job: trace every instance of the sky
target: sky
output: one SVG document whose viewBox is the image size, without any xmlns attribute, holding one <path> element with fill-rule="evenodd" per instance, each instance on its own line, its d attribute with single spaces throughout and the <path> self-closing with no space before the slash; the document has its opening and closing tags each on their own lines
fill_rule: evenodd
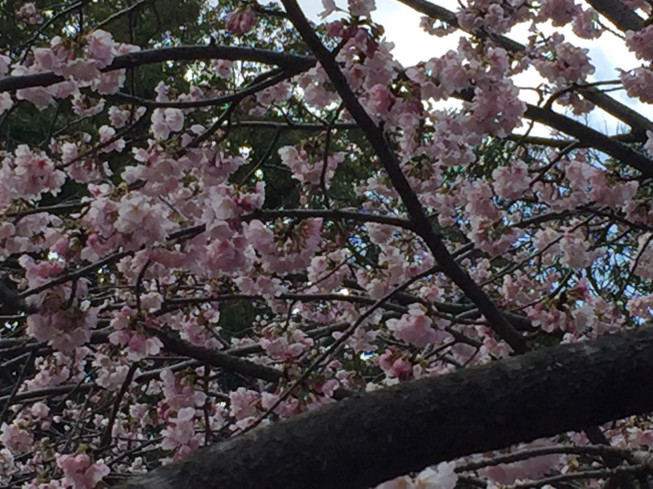
<svg viewBox="0 0 653 489">
<path fill-rule="evenodd" d="M 432 36 L 423 31 L 419 26 L 421 14 L 396 0 L 376 0 L 376 10 L 372 12 L 372 19 L 384 27 L 386 39 L 394 44 L 393 55 L 406 67 L 445 53 L 451 49 L 456 49 L 458 39 L 454 34 L 444 38 Z M 589 77 L 589 82 L 618 79 L 617 67 L 626 70 L 641 65 L 632 53 L 628 52 L 622 40 L 607 32 L 599 40 L 586 40 L 577 38 L 569 29 L 560 30 L 572 44 L 588 49 L 590 57 L 595 68 L 595 73 Z M 596 110 L 590 116 L 589 124 L 596 129 L 614 135 L 619 129 L 617 120 L 602 111 Z M 653 106 L 628 97 L 624 91 L 615 91 L 611 96 L 653 120 Z M 321 0 L 297 0 L 307 17 L 314 22 L 320 22 L 319 13 L 323 11 Z M 514 81 L 519 86 L 536 86 L 542 79 L 532 67 L 529 71 Z M 528 35 L 527 24 L 519 27 L 509 36 L 524 44 Z M 456 11 L 457 0 L 433 0 L 434 3 Z M 532 103 L 536 102 L 527 91 L 522 91 L 522 99 Z M 346 8 L 347 4 L 346 0 L 335 0 L 339 7 Z M 534 134 L 546 135 L 548 129 L 540 128 Z M 328 20 L 335 20 L 340 14 L 332 14 Z M 557 107 L 557 111 L 562 111 L 562 107 Z M 555 29 L 549 26 L 551 32 Z"/>
</svg>

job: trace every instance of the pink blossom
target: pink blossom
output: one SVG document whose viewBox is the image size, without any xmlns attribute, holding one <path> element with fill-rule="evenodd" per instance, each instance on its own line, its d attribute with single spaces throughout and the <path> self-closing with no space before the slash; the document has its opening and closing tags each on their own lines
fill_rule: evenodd
<svg viewBox="0 0 653 489">
<path fill-rule="evenodd" d="M 211 61 L 211 65 L 215 70 L 219 77 L 225 78 L 229 78 L 232 73 L 232 68 L 233 62 L 230 60 L 225 60 L 215 59 Z"/>
<path fill-rule="evenodd" d="M 105 103 L 104 99 L 95 100 L 85 96 L 79 93 L 74 95 L 73 102 L 73 110 L 75 114 L 82 116 L 90 116 L 98 114 L 102 112 L 104 108 Z"/>
<path fill-rule="evenodd" d="M 65 183 L 65 172 L 55 169 L 55 165 L 45 153 L 35 153 L 26 145 L 19 145 L 15 151 L 14 168 L 14 174 L 13 185 L 14 191 L 25 198 L 36 199 L 44 192 L 49 192 L 54 195 L 58 194 L 60 187 Z"/>
<path fill-rule="evenodd" d="M 116 391 L 121 388 L 129 372 L 129 365 L 122 365 L 110 358 L 109 356 L 98 353 L 95 354 L 94 365 L 98 367 L 98 375 L 96 379 L 96 384 L 101 387 L 110 391 Z M 112 338 L 110 334 L 110 343 Z"/>
<path fill-rule="evenodd" d="M 572 25 L 573 32 L 580 38 L 588 39 L 599 38 L 603 31 L 599 28 L 599 16 L 595 9 L 589 8 L 590 9 L 580 10 L 574 17 Z"/>
<path fill-rule="evenodd" d="M 29 315 L 27 321 L 27 333 L 40 341 L 46 341 L 55 349 L 65 352 L 69 352 L 89 341 L 92 329 L 97 323 L 97 308 L 89 308 L 85 310 L 71 308 L 67 310 L 62 310 L 51 313 Z"/>
<path fill-rule="evenodd" d="M 559 27 L 568 24 L 579 9 L 574 0 L 545 0 L 542 4 L 539 11 L 539 17 L 551 19 L 553 25 Z"/>
<path fill-rule="evenodd" d="M 540 477 L 555 466 L 560 458 L 560 454 L 553 454 L 534 457 L 521 461 L 508 464 L 502 464 L 494 465 L 482 471 L 483 474 L 498 484 L 507 485 L 514 483 L 517 479 L 535 479 Z M 526 449 L 546 445 L 546 441 L 536 441 L 524 447 Z"/>
<path fill-rule="evenodd" d="M 300 412 L 298 399 L 290 398 L 285 400 L 275 407 L 273 412 L 279 416 L 284 417 L 289 417 Z M 261 408 L 266 411 L 276 404 L 280 396 L 276 394 L 265 392 L 261 393 Z"/>
<path fill-rule="evenodd" d="M 422 347 L 430 343 L 436 344 L 440 336 L 436 330 L 432 327 L 432 321 L 419 306 L 412 304 L 409 309 L 409 313 L 404 315 L 399 319 L 391 319 L 387 320 L 386 324 L 389 330 L 393 332 L 394 336 L 415 346 Z"/>
<path fill-rule="evenodd" d="M 524 192 L 529 188 L 530 180 L 528 171 L 528 167 L 522 160 L 518 160 L 510 165 L 497 168 L 492 172 L 493 187 L 498 196 L 510 200 L 522 197 Z"/>
<path fill-rule="evenodd" d="M 100 73 L 97 62 L 91 60 L 80 58 L 79 58 L 66 62 L 59 70 L 60 74 L 63 76 L 78 82 L 92 82 Z"/>
<path fill-rule="evenodd" d="M 636 297 L 629 299 L 627 305 L 628 312 L 633 315 L 643 318 L 649 318 L 653 317 L 653 294 L 648 294 L 648 295 Z"/>
<path fill-rule="evenodd" d="M 279 153 L 282 162 L 292 170 L 294 178 L 302 182 L 314 185 L 321 185 L 324 174 L 324 184 L 328 188 L 338 165 L 344 161 L 345 154 L 340 152 L 328 155 L 326 163 L 326 172 L 324 169 L 324 159 L 313 163 L 309 161 L 307 153 L 303 150 L 300 152 L 295 147 L 289 146 L 285 146 L 279 149 Z"/>
<path fill-rule="evenodd" d="M 101 149 L 101 152 L 105 153 L 114 152 L 112 151 L 120 152 L 124 149 L 125 145 L 124 139 L 120 138 L 114 138 L 116 132 L 114 128 L 104 125 L 99 128 L 99 136 L 100 142 L 104 145 Z"/>
<path fill-rule="evenodd" d="M 125 109 L 121 109 L 115 106 L 109 108 L 108 114 L 112 125 L 116 128 L 120 128 L 124 126 L 129 120 L 131 113 L 130 111 Z"/>
<path fill-rule="evenodd" d="M 565 234 L 560 242 L 560 248 L 562 252 L 562 261 L 572 268 L 578 269 L 587 267 L 602 253 L 598 250 L 590 251 L 588 244 L 585 240 L 576 235 L 569 234 Z"/>
<path fill-rule="evenodd" d="M 629 30 L 626 34 L 626 43 L 629 49 L 635 53 L 638 59 L 641 59 L 645 61 L 653 61 L 653 25 L 648 25 L 643 28 L 635 32 Z"/>
<path fill-rule="evenodd" d="M 542 59 L 534 59 L 533 64 L 540 73 L 543 76 L 550 81 L 559 85 L 564 85 L 584 81 L 586 77 L 594 72 L 594 67 L 590 62 L 588 55 L 588 49 L 577 48 L 569 43 L 560 41 L 555 44 L 554 51 L 554 60 Z"/>
<path fill-rule="evenodd" d="M 180 109 L 170 108 L 164 109 L 155 109 L 151 117 L 152 124 L 151 129 L 154 136 L 158 139 L 167 139 L 171 132 L 179 132 L 183 127 L 184 117 L 183 113 Z"/>
<path fill-rule="evenodd" d="M 126 78 L 126 74 L 125 70 L 114 70 L 103 73 L 100 73 L 92 82 L 92 88 L 101 94 L 116 94 L 121 86 L 122 87 Z"/>
<path fill-rule="evenodd" d="M 109 335 L 109 339 L 110 343 L 125 346 L 127 353 L 127 359 L 133 361 L 137 361 L 150 356 L 158 355 L 163 347 L 163 343 L 156 337 L 149 337 L 141 333 L 124 330 L 120 330 L 114 332 Z"/>
<path fill-rule="evenodd" d="M 394 101 L 394 97 L 383 84 L 375 84 L 370 90 L 370 101 L 374 110 L 375 114 L 385 114 L 389 110 L 392 105 Z"/>
<path fill-rule="evenodd" d="M 454 489 L 458 480 L 458 476 L 455 471 L 455 463 L 451 462 L 443 462 L 434 467 L 428 467 L 420 472 L 415 479 L 415 489 Z"/>
<path fill-rule="evenodd" d="M 35 25 L 41 23 L 43 19 L 42 15 L 38 12 L 34 3 L 32 2 L 26 2 L 21 7 L 16 10 L 16 18 L 18 21 L 28 25 Z"/>
<path fill-rule="evenodd" d="M 10 94 L 7 92 L 2 92 L 4 93 L 0 93 L 0 115 L 12 108 L 14 104 Z"/>
<path fill-rule="evenodd" d="M 164 241 L 169 233 L 176 226 L 169 220 L 170 208 L 139 193 L 129 193 L 122 198 L 118 207 L 118 217 L 115 222 L 115 229 L 128 236 L 128 248 L 137 249 L 146 244 L 152 244 Z"/>
<path fill-rule="evenodd" d="M 177 412 L 177 416 L 168 418 L 168 426 L 161 432 L 164 438 L 160 447 L 166 450 L 178 448 L 179 446 L 194 444 L 195 448 L 199 444 L 197 439 L 193 444 L 194 432 L 194 423 L 195 409 L 192 407 L 183 407 Z"/>
<path fill-rule="evenodd" d="M 268 335 L 262 338 L 259 343 L 266 352 L 274 359 L 284 361 L 289 361 L 300 356 L 313 345 L 313 340 L 300 330 L 295 330 L 289 335 L 278 336 L 276 337 L 272 334 L 263 333 Z"/>
<path fill-rule="evenodd" d="M 653 93 L 650 89 L 653 84 L 653 70 L 645 67 L 639 67 L 629 71 L 620 70 L 620 78 L 624 88 L 629 96 L 638 98 L 642 101 L 648 103 L 653 103 Z"/>
<path fill-rule="evenodd" d="M 256 22 L 256 14 L 252 9 L 245 7 L 246 8 L 241 8 L 229 13 L 227 17 L 226 29 L 234 34 L 244 34 L 250 31 Z"/>
<path fill-rule="evenodd" d="M 214 226 L 212 230 L 213 234 L 211 242 L 205 248 L 205 252 L 203 262 L 209 272 L 218 276 L 224 273 L 230 273 L 247 269 L 251 266 L 252 256 L 248 249 L 248 244 L 252 244 L 246 236 L 240 233 L 236 233 L 231 230 L 228 225 L 224 224 L 220 227 Z"/>
<path fill-rule="evenodd" d="M 103 478 L 112 471 L 102 461 L 92 462 L 89 456 L 83 453 L 78 454 L 56 455 L 57 466 L 63 470 L 64 475 L 63 482 L 75 489 L 94 489 Z"/>
<path fill-rule="evenodd" d="M 45 403 L 39 401 L 33 404 L 30 410 L 32 416 L 37 419 L 44 419 L 48 417 L 50 409 Z"/>
<path fill-rule="evenodd" d="M 116 44 L 111 34 L 102 30 L 96 30 L 89 34 L 86 39 L 87 43 L 87 48 L 89 57 L 96 61 L 99 68 L 102 68 L 109 65 L 113 60 L 115 52 L 114 48 Z"/>
<path fill-rule="evenodd" d="M 397 378 L 402 380 L 411 379 L 413 367 L 411 363 L 403 358 L 397 356 L 396 352 L 392 350 L 387 350 L 378 357 L 378 363 L 389 378 Z"/>
<path fill-rule="evenodd" d="M 167 407 L 172 410 L 178 410 L 184 407 L 201 407 L 206 401 L 206 394 L 195 389 L 192 385 L 188 385 L 177 381 L 175 375 L 170 369 L 166 368 L 161 372 L 160 377 L 162 381 L 162 389 Z"/>
<path fill-rule="evenodd" d="M 0 55 L 0 78 L 4 77 L 7 73 L 9 71 L 9 67 L 11 62 L 11 60 L 8 56 L 1 54 Z"/>
<path fill-rule="evenodd" d="M 238 389 L 229 393 L 230 401 L 230 415 L 239 421 L 249 417 L 255 416 L 258 410 L 256 406 L 260 400 L 260 395 L 258 392 L 246 389 L 243 387 L 239 387 Z"/>
<path fill-rule="evenodd" d="M 370 14 L 370 12 L 376 9 L 375 0 L 348 0 L 348 5 L 349 11 L 352 16 L 365 16 Z"/>
<path fill-rule="evenodd" d="M 322 19 L 324 19 L 333 13 L 337 10 L 337 7 L 334 0 L 322 0 L 322 3 L 324 10 L 319 14 Z"/>
<path fill-rule="evenodd" d="M 17 422 L 11 424 L 3 423 L 0 428 L 0 442 L 13 453 L 16 454 L 24 452 L 32 448 L 34 441 L 34 436 L 24 425 L 22 421 L 18 420 Z"/>
</svg>

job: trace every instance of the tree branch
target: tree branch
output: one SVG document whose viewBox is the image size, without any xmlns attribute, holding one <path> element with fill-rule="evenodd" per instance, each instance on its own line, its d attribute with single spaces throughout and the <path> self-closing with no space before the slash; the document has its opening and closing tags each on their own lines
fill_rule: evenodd
<svg viewBox="0 0 653 489">
<path fill-rule="evenodd" d="M 134 52 L 115 57 L 112 63 L 100 71 L 107 72 L 166 61 L 187 61 L 217 59 L 251 61 L 280 66 L 291 72 L 298 73 L 310 68 L 315 64 L 315 60 L 311 57 L 295 55 L 256 48 L 251 48 L 224 46 L 203 46 L 195 45 L 153 49 Z M 64 81 L 65 78 L 50 72 L 4 78 L 0 80 L 0 92 L 39 86 L 47 86 Z"/>
<path fill-rule="evenodd" d="M 335 60 L 316 35 L 295 0 L 282 0 L 291 20 L 328 75 L 343 101 L 347 109 L 358 124 L 375 151 L 382 165 L 406 207 L 416 233 L 421 236 L 437 261 L 442 271 L 472 300 L 487 319 L 491 328 L 517 352 L 521 353 L 528 350 L 527 344 L 522 336 L 505 318 L 494 303 L 463 269 L 459 267 L 445 246 L 440 235 L 435 231 L 415 193 L 401 170 L 396 156 L 392 150 L 381 129 L 376 126 L 356 97 Z"/>
<path fill-rule="evenodd" d="M 592 342 L 563 345 L 496 362 L 484 367 L 467 369 L 449 375 L 409 382 L 349 399 L 198 451 L 187 459 L 153 471 L 126 484 L 123 489 L 162 489 L 191 486 L 197 489 L 242 489 L 266 487 L 303 488 L 364 488 L 435 463 L 585 427 L 653 410 L 653 391 L 648 387 L 653 371 L 653 327 L 602 337 Z"/>
</svg>

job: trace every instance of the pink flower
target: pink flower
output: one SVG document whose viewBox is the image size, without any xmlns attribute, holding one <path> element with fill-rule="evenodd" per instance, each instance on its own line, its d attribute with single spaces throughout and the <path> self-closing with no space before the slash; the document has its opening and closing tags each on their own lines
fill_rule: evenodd
<svg viewBox="0 0 653 489">
<path fill-rule="evenodd" d="M 16 12 L 16 18 L 18 21 L 28 25 L 35 25 L 41 23 L 43 19 L 42 15 L 38 12 L 34 3 L 33 2 L 29 2 L 23 4 Z"/>
<path fill-rule="evenodd" d="M 385 114 L 390 108 L 394 102 L 394 97 L 385 86 L 381 84 L 377 84 L 372 87 L 369 92 L 370 94 L 370 101 L 375 113 L 380 114 Z"/>
<path fill-rule="evenodd" d="M 529 187 L 530 181 L 528 167 L 523 161 L 519 160 L 508 166 L 503 166 L 494 170 L 492 174 L 493 186 L 494 190 L 499 197 L 510 200 L 520 198 Z"/>
<path fill-rule="evenodd" d="M 9 66 L 11 62 L 11 60 L 8 56 L 1 54 L 0 55 L 0 78 L 4 77 L 7 73 L 9 70 Z"/>
<path fill-rule="evenodd" d="M 322 4 L 324 9 L 325 10 L 320 13 L 320 18 L 324 19 L 337 10 L 337 7 L 334 0 L 322 0 Z"/>
<path fill-rule="evenodd" d="M 411 379 L 412 375 L 413 367 L 411 363 L 401 357 L 397 358 L 397 353 L 392 350 L 388 350 L 379 356 L 378 361 L 379 365 L 389 378 L 397 378 L 401 380 Z"/>
<path fill-rule="evenodd" d="M 94 489 L 103 478 L 111 472 L 109 468 L 101 461 L 93 463 L 87 454 L 81 453 L 76 455 L 70 454 L 56 456 L 56 464 L 64 471 L 63 483 L 72 486 L 72 489 Z"/>
<path fill-rule="evenodd" d="M 646 144 L 645 142 L 644 148 L 649 154 L 653 156 L 653 131 L 648 130 L 647 132 L 646 130 L 647 139 Z"/>
<path fill-rule="evenodd" d="M 230 415 L 239 420 L 254 416 L 258 411 L 256 406 L 260 400 L 260 395 L 258 392 L 246 389 L 243 387 L 239 387 L 238 389 L 229 393 L 230 401 Z"/>
<path fill-rule="evenodd" d="M 169 219 L 170 209 L 159 202 L 137 193 L 131 193 L 122 197 L 118 209 L 118 217 L 115 222 L 115 229 L 127 236 L 128 242 L 127 247 L 133 250 L 147 244 L 154 244 L 164 241 L 169 232 L 176 227 Z"/>
<path fill-rule="evenodd" d="M 313 340 L 300 330 L 294 330 L 291 335 L 287 335 L 275 337 L 270 334 L 270 338 L 266 337 L 262 338 L 259 343 L 266 352 L 274 359 L 284 361 L 289 361 L 300 356 L 313 345 Z"/>
<path fill-rule="evenodd" d="M 87 48 L 89 57 L 96 61 L 97 65 L 101 68 L 110 65 L 113 60 L 115 53 L 115 46 L 116 44 L 111 34 L 102 30 L 97 30 L 89 34 L 86 39 L 87 43 Z"/>
<path fill-rule="evenodd" d="M 389 330 L 393 332 L 394 336 L 408 343 L 419 347 L 423 347 L 430 343 L 435 344 L 438 342 L 439 336 L 438 332 L 432 327 L 432 320 L 426 316 L 423 310 L 417 304 L 411 304 L 408 314 L 404 314 L 400 319 L 391 319 L 387 320 L 386 324 Z"/>
<path fill-rule="evenodd" d="M 65 173 L 60 170 L 56 170 L 54 164 L 46 154 L 42 152 L 38 153 L 33 152 L 27 145 L 19 145 L 15 151 L 14 165 L 15 165 L 13 185 L 13 190 L 25 198 L 37 199 L 41 193 L 48 191 L 55 196 L 65 181 Z"/>
<path fill-rule="evenodd" d="M 370 14 L 370 12 L 376 9 L 375 0 L 348 0 L 348 5 L 349 11 L 352 16 L 365 16 Z"/>
<path fill-rule="evenodd" d="M 626 42 L 629 49 L 634 52 L 637 58 L 646 61 L 653 61 L 653 25 L 647 25 L 647 26 L 635 32 L 629 30 L 626 34 Z"/>
<path fill-rule="evenodd" d="M 178 410 L 176 417 L 170 417 L 168 420 L 168 426 L 161 432 L 164 438 L 161 444 L 161 448 L 168 450 L 192 443 L 194 435 L 194 423 L 195 409 L 192 407 L 185 407 Z"/>
<path fill-rule="evenodd" d="M 114 137 L 116 132 L 114 128 L 104 125 L 100 127 L 98 132 L 99 134 L 100 143 L 105 144 L 100 151 L 104 153 L 114 152 L 112 151 L 122 152 L 125 146 L 125 142 L 123 138 L 118 138 L 111 142 L 110 142 Z"/>
<path fill-rule="evenodd" d="M 6 92 L 2 92 L 4 93 L 0 93 L 0 115 L 12 108 L 14 103 L 12 99 L 10 94 Z"/>
<path fill-rule="evenodd" d="M 574 15 L 580 8 L 575 4 L 574 0 L 545 0 L 540 7 L 539 13 L 539 17 L 545 19 L 550 18 L 554 26 L 560 27 L 569 23 L 572 19 Z"/>
<path fill-rule="evenodd" d="M 93 60 L 89 60 L 81 58 L 69 61 L 61 67 L 60 72 L 62 75 L 75 81 L 82 82 L 90 82 L 99 76 L 100 72 L 97 63 Z"/>
<path fill-rule="evenodd" d="M 423 470 L 416 476 L 415 481 L 416 489 L 454 489 L 458 480 L 458 476 L 455 472 L 455 463 L 451 462 L 443 462 L 434 467 L 428 467 Z"/>
<path fill-rule="evenodd" d="M 180 109 L 170 108 L 164 109 L 155 109 L 151 117 L 152 124 L 151 129 L 155 138 L 160 139 L 167 139 L 171 132 L 178 132 L 183 128 L 184 118 L 184 114 Z"/>
<path fill-rule="evenodd" d="M 40 341 L 47 341 L 54 349 L 65 352 L 69 352 L 89 341 L 92 329 L 97 323 L 97 308 L 90 308 L 86 311 L 72 307 L 67 310 L 62 310 L 51 313 L 28 315 L 26 333 Z"/>
<path fill-rule="evenodd" d="M 591 39 L 599 37 L 603 31 L 599 27 L 599 22 L 598 14 L 595 10 L 590 8 L 579 12 L 574 17 L 572 25 L 573 32 L 579 37 L 586 39 Z"/>
<path fill-rule="evenodd" d="M 92 88 L 101 94 L 115 94 L 123 85 L 126 78 L 125 70 L 115 70 L 104 73 L 102 73 L 92 81 Z"/>
<path fill-rule="evenodd" d="M 108 114 L 112 125 L 116 128 L 120 128 L 124 126 L 129 120 L 131 112 L 125 109 L 121 109 L 115 106 L 109 108 Z"/>
<path fill-rule="evenodd" d="M 537 59 L 532 62 L 539 73 L 550 81 L 559 85 L 564 85 L 584 81 L 586 77 L 594 72 L 594 67 L 590 62 L 588 55 L 588 49 L 584 49 L 578 48 L 566 42 L 557 42 L 554 48 L 554 60 L 542 59 Z"/>
<path fill-rule="evenodd" d="M 627 72 L 620 69 L 620 79 L 627 94 L 631 97 L 637 97 L 642 101 L 648 103 L 653 103 L 653 91 L 649 89 L 653 84 L 653 70 L 645 67 L 639 67 Z"/>
<path fill-rule="evenodd" d="M 328 188 L 338 166 L 346 158 L 343 152 L 328 154 L 326 164 L 326 171 L 324 171 L 324 159 L 322 158 L 317 162 L 313 163 L 309 161 L 307 153 L 303 150 L 301 152 L 292 146 L 284 146 L 278 150 L 282 162 L 292 170 L 294 178 L 301 182 L 313 185 L 321 185 L 323 174 L 325 184 Z"/>
<path fill-rule="evenodd" d="M 160 375 L 162 382 L 162 388 L 165 403 L 170 410 L 179 410 L 184 407 L 201 407 L 206 401 L 206 394 L 202 392 L 195 390 L 192 385 L 185 385 L 177 380 L 174 373 L 169 369 L 164 369 Z"/>
<path fill-rule="evenodd" d="M 18 420 L 18 424 L 11 423 L 13 424 L 2 423 L 0 430 L 0 442 L 13 453 L 22 453 L 32 448 L 34 441 L 34 437 L 32 433 L 22 426 L 22 422 Z"/>
<path fill-rule="evenodd" d="M 42 402 L 37 402 L 33 404 L 30 410 L 32 416 L 37 419 L 44 419 L 48 417 L 50 409 L 47 405 Z"/>
<path fill-rule="evenodd" d="M 245 7 L 229 13 L 227 17 L 226 29 L 234 34 L 244 34 L 250 31 L 256 21 L 256 14 L 249 8 Z"/>
</svg>

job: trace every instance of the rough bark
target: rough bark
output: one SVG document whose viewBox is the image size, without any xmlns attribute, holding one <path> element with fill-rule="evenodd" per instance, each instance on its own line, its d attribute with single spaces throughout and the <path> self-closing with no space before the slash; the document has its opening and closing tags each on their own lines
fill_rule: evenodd
<svg viewBox="0 0 653 489">
<path fill-rule="evenodd" d="M 554 347 L 440 377 L 424 379 L 361 395 L 272 425 L 198 451 L 187 459 L 153 471 L 130 481 L 124 488 L 159 489 L 190 487 L 195 489 L 302 488 L 364 488 L 429 465 L 463 456 L 601 423 L 631 415 L 653 411 L 653 390 L 649 387 L 653 372 L 653 327 L 609 336 L 594 341 Z"/>
<path fill-rule="evenodd" d="M 645 25 L 645 21 L 640 17 L 628 6 L 618 0 L 588 0 L 588 3 L 596 10 L 611 21 L 613 24 L 623 31 L 631 30 L 636 31 L 642 29 Z"/>
</svg>

